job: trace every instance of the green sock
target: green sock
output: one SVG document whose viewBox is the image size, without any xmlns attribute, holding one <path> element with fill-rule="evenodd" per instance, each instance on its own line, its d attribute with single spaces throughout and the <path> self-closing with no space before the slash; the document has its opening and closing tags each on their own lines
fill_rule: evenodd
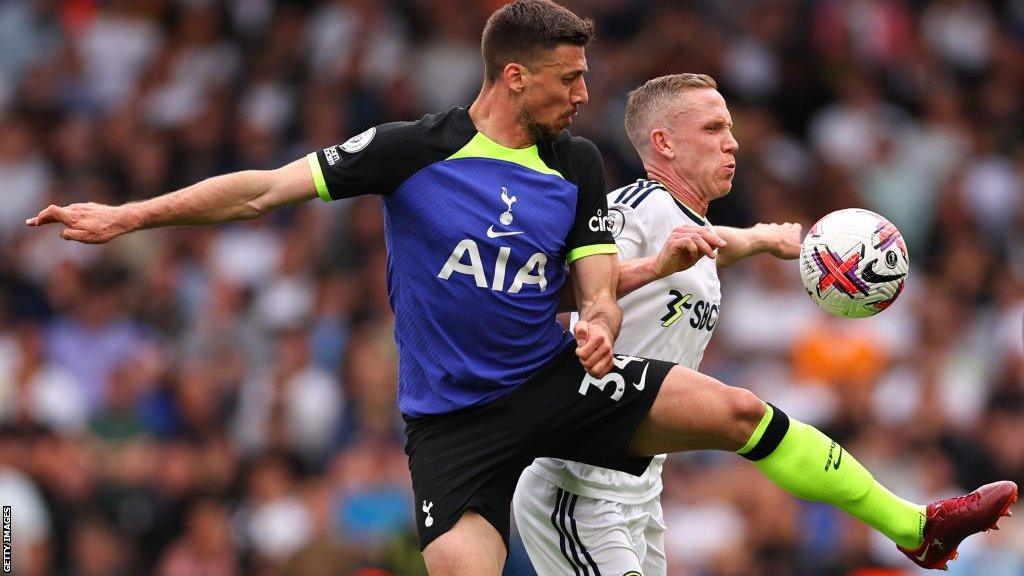
<svg viewBox="0 0 1024 576">
<path fill-rule="evenodd" d="M 904 548 L 915 549 L 922 544 L 926 508 L 901 499 L 877 482 L 867 470 L 838 444 L 813 427 L 789 418 L 780 410 L 769 404 L 762 420 L 745 446 L 737 453 L 751 460 L 772 481 L 794 495 L 807 500 L 822 502 L 838 507 L 876 529 Z"/>
</svg>

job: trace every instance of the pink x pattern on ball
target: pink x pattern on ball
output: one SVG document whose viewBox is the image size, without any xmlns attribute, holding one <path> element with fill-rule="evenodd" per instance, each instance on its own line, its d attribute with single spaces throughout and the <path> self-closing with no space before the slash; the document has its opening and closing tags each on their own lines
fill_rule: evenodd
<svg viewBox="0 0 1024 576">
<path fill-rule="evenodd" d="M 830 250 L 822 251 L 815 247 L 813 257 L 821 273 L 817 288 L 819 296 L 823 294 L 833 287 L 850 296 L 860 292 L 866 295 L 869 290 L 856 275 L 856 271 L 861 258 L 860 251 L 855 251 L 845 260 Z"/>
</svg>

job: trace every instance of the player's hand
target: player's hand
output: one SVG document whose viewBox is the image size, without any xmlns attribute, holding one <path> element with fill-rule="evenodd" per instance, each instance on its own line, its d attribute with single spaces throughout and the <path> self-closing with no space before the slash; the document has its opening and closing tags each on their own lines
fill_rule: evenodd
<svg viewBox="0 0 1024 576">
<path fill-rule="evenodd" d="M 129 230 L 123 224 L 124 208 L 92 203 L 77 203 L 62 207 L 51 204 L 34 217 L 26 220 L 27 226 L 40 226 L 56 223 L 64 224 L 65 228 L 60 233 L 62 238 L 91 244 L 104 243 Z"/>
<path fill-rule="evenodd" d="M 758 224 L 753 227 L 758 230 L 766 245 L 766 252 L 781 259 L 796 259 L 800 256 L 802 226 L 799 224 L 786 222 L 781 224 Z"/>
<path fill-rule="evenodd" d="M 576 353 L 586 371 L 594 377 L 602 378 L 610 371 L 613 365 L 613 358 L 612 347 L 613 339 L 606 326 L 600 323 L 591 323 L 584 320 L 578 320 L 574 327 L 574 335 L 577 342 Z"/>
<path fill-rule="evenodd" d="M 726 245 L 725 241 L 715 233 L 713 229 L 695 225 L 683 225 L 674 229 L 656 258 L 655 271 L 657 277 L 662 278 L 674 273 L 690 268 L 703 257 L 716 258 L 716 250 Z"/>
</svg>

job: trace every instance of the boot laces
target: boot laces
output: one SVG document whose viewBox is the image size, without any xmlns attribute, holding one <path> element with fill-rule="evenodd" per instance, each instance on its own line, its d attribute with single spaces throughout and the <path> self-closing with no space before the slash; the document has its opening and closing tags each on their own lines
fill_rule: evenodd
<svg viewBox="0 0 1024 576">
<path fill-rule="evenodd" d="M 943 501 L 938 511 L 937 516 L 944 517 L 976 502 L 981 498 L 981 494 L 975 491 L 968 494 Z"/>
</svg>

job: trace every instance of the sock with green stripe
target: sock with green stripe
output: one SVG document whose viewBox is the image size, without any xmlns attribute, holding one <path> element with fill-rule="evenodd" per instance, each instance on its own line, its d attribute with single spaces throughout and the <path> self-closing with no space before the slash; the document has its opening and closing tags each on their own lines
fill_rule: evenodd
<svg viewBox="0 0 1024 576">
<path fill-rule="evenodd" d="M 781 410 L 768 403 L 764 417 L 745 446 L 738 451 L 740 455 L 750 460 L 772 481 L 787 491 L 803 499 L 827 503 L 843 510 L 876 529 L 904 548 L 915 549 L 922 544 L 926 508 L 898 497 L 876 481 L 867 469 L 835 442 L 815 428 L 786 416 Z"/>
</svg>

